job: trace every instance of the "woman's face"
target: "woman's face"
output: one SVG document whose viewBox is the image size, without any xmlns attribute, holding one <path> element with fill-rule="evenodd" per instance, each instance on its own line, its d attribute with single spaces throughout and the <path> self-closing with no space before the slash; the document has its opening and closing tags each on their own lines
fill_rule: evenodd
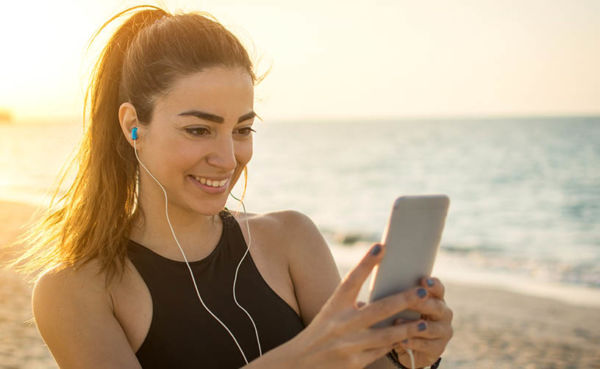
<svg viewBox="0 0 600 369">
<path fill-rule="evenodd" d="M 229 193 L 252 157 L 253 141 L 251 128 L 254 121 L 253 103 L 254 99 L 253 82 L 248 73 L 241 68 L 213 67 L 177 79 L 167 93 L 156 100 L 152 120 L 149 125 L 139 126 L 139 141 L 138 152 L 140 159 L 166 189 L 171 206 L 177 206 L 185 210 L 208 215 L 216 214 L 225 204 Z M 162 202 L 162 192 L 156 183 L 140 168 L 141 180 L 140 191 L 145 192 L 149 186 L 155 186 L 151 193 L 159 193 Z"/>
</svg>

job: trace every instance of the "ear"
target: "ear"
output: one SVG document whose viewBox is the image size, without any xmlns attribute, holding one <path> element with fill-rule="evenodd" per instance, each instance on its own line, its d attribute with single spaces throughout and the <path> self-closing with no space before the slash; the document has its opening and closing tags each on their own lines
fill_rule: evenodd
<svg viewBox="0 0 600 369">
<path fill-rule="evenodd" d="M 141 125 L 139 123 L 135 107 L 129 102 L 125 102 L 120 105 L 118 113 L 119 120 L 122 131 L 130 145 L 133 146 L 133 142 L 131 133 L 133 128 L 136 127 L 140 128 Z M 139 140 L 137 144 L 139 147 Z M 139 130 L 138 132 L 138 138 L 139 136 Z"/>
</svg>

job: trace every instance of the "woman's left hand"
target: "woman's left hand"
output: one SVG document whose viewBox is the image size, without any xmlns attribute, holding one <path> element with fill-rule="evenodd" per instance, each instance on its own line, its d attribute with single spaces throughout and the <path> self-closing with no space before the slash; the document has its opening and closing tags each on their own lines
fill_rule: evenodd
<svg viewBox="0 0 600 369">
<path fill-rule="evenodd" d="M 446 304 L 444 298 L 445 288 L 439 279 L 431 277 L 429 278 L 423 278 L 420 283 L 423 288 L 427 291 L 427 295 L 417 310 L 421 315 L 421 319 L 424 323 L 424 330 L 418 332 L 412 337 L 398 344 L 394 348 L 398 354 L 399 361 L 406 367 L 411 368 L 411 361 L 406 349 L 411 349 L 413 353 L 415 362 L 415 367 L 420 368 L 431 365 L 441 356 L 453 334 L 453 330 L 451 324 L 453 316 L 453 312 Z"/>
</svg>

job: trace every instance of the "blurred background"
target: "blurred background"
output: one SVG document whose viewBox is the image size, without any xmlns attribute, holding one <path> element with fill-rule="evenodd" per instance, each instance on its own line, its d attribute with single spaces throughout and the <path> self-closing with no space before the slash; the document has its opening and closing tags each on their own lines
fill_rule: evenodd
<svg viewBox="0 0 600 369">
<path fill-rule="evenodd" d="M 0 24 L 0 179 L 0 241 L 6 242 L 27 219 L 25 208 L 44 206 L 59 170 L 74 151 L 82 132 L 82 106 L 91 64 L 117 24 L 108 28 L 86 52 L 89 37 L 112 15 L 130 6 L 148 3 L 173 11 L 205 10 L 211 13 L 242 40 L 256 61 L 258 75 L 272 69 L 256 90 L 256 112 L 265 120 L 255 122 L 254 150 L 245 202 L 248 212 L 296 209 L 310 216 L 326 237 L 342 274 L 354 265 L 371 243 L 379 241 L 397 195 L 443 193 L 452 199 L 434 274 L 448 284 L 448 301 L 456 313 L 455 336 L 446 353 L 448 367 L 512 367 L 516 364 L 529 368 L 600 368 L 600 356 L 592 343 L 600 341 L 600 332 L 587 319 L 600 313 L 600 67 L 600 2 L 595 0 L 449 1 L 237 1 L 55 1 L 5 2 L 5 18 Z M 9 334 L 0 333 L 0 368 L 54 367 L 31 324 L 23 334 L 22 324 L 30 312 L 3 318 Z M 26 302 L 28 290 L 23 286 L 3 290 L 7 297 Z M 25 303 L 0 303 L 0 316 Z M 234 199 L 227 207 L 242 210 Z M 233 193 L 242 194 L 243 182 Z"/>
</svg>

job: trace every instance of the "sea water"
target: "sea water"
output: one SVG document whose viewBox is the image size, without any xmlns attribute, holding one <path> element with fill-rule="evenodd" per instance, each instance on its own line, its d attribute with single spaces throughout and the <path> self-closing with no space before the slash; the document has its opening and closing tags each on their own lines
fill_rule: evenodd
<svg viewBox="0 0 600 369">
<path fill-rule="evenodd" d="M 308 214 L 324 235 L 338 262 L 349 268 L 371 243 L 379 241 L 390 213 L 393 200 L 400 195 L 437 193 L 449 195 L 451 203 L 441 244 L 440 257 L 444 262 L 436 262 L 436 272 L 457 279 L 483 282 L 487 278 L 515 285 L 515 275 L 528 281 L 600 291 L 600 117 L 525 118 L 301 121 L 255 121 L 254 154 L 250 163 L 245 205 L 249 212 L 265 212 L 292 209 Z M 64 124 L 29 124 L 0 126 L 0 198 L 42 203 L 61 166 L 73 151 L 81 135 L 82 125 L 69 122 Z M 233 191 L 236 197 L 242 196 L 243 176 Z M 226 206 L 236 210 L 241 208 L 231 197 Z"/>
</svg>

